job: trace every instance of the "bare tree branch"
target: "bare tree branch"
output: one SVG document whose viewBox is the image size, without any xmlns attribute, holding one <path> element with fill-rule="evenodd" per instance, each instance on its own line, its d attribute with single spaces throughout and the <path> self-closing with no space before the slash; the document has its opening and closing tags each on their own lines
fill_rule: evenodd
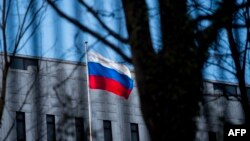
<svg viewBox="0 0 250 141">
<path fill-rule="evenodd" d="M 97 12 L 92 8 L 86 4 L 87 3 L 82 0 L 78 0 L 80 3 L 81 4 L 85 7 L 86 7 L 86 8 L 97 20 L 101 25 L 107 32 L 118 40 L 126 44 L 128 43 L 128 39 L 121 36 L 108 27 L 98 15 L 98 12 Z"/>
<path fill-rule="evenodd" d="M 24 41 L 24 44 L 32 37 L 37 29 L 41 21 L 37 24 L 35 22 L 37 18 L 39 18 L 41 12 L 44 7 L 45 7 L 44 2 L 43 3 L 39 9 L 34 13 L 29 16 L 32 16 L 31 19 L 28 18 L 32 8 L 34 8 L 36 3 L 32 0 L 28 1 L 28 5 L 26 9 L 25 10 L 23 17 L 17 8 L 17 15 L 13 15 L 16 17 L 11 17 L 12 18 L 18 18 L 19 22 L 18 21 L 17 29 L 16 33 L 11 33 L 12 35 L 10 36 L 14 37 L 14 44 L 8 44 L 7 31 L 7 19 L 9 19 L 12 15 L 9 14 L 11 8 L 12 8 L 11 4 L 12 0 L 9 1 L 9 3 L 5 0 L 3 0 L 3 5 L 2 3 L 3 8 L 2 15 L 2 22 L 1 29 L 2 27 L 3 46 L 4 52 L 3 54 L 4 58 L 4 62 L 2 72 L 2 84 L 0 104 L 0 121 L 2 118 L 3 111 L 4 109 L 5 101 L 7 85 L 7 79 L 9 71 L 10 66 L 12 62 L 13 61 L 11 57 L 8 56 L 11 54 L 13 58 L 16 54 L 18 48 L 21 47 L 20 42 L 27 36 L 25 36 L 34 24 L 36 25 L 32 30 L 31 32 Z M 12 49 L 13 47 L 13 52 L 10 53 L 9 50 Z M 18 8 L 20 8 L 19 7 L 18 3 L 16 3 Z"/>
<path fill-rule="evenodd" d="M 80 22 L 73 18 L 67 15 L 56 6 L 51 0 L 47 0 L 47 1 L 54 9 L 58 14 L 70 22 L 78 27 L 83 31 L 88 33 L 95 37 L 102 42 L 107 45 L 116 52 L 125 60 L 130 63 L 132 63 L 131 59 L 126 55 L 123 53 L 122 49 L 121 49 L 109 41 L 104 38 L 98 33 L 90 29 L 86 26 L 80 23 Z"/>
</svg>

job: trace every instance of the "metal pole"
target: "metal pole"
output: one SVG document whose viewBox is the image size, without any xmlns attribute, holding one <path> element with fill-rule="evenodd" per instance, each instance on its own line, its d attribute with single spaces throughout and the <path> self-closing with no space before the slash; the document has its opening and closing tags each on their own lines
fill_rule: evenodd
<svg viewBox="0 0 250 141">
<path fill-rule="evenodd" d="M 89 88 L 89 79 L 88 64 L 88 59 L 87 50 L 87 46 L 88 42 L 86 40 L 84 44 L 85 50 L 85 54 L 86 70 L 86 79 L 87 87 L 88 103 L 88 107 L 89 123 L 89 131 L 90 141 L 92 141 L 92 115 L 91 102 Z"/>
</svg>

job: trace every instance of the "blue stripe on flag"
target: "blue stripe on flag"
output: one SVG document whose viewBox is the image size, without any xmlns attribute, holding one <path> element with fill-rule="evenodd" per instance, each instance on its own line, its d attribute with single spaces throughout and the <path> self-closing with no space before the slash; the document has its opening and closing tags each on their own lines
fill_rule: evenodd
<svg viewBox="0 0 250 141">
<path fill-rule="evenodd" d="M 89 75 L 103 76 L 104 77 L 116 80 L 117 81 L 120 83 L 125 87 L 129 89 L 132 89 L 133 85 L 133 80 L 126 75 L 122 74 L 115 70 L 110 68 L 105 67 L 99 63 L 92 62 L 88 62 Z"/>
</svg>

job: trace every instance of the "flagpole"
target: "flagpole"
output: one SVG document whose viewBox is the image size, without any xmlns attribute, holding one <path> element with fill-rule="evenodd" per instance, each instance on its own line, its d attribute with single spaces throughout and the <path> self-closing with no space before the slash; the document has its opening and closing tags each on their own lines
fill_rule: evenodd
<svg viewBox="0 0 250 141">
<path fill-rule="evenodd" d="M 92 141 L 92 113 L 91 113 L 92 111 L 91 106 L 91 102 L 89 88 L 89 79 L 88 64 L 88 59 L 87 50 L 87 46 L 88 42 L 86 41 L 84 42 L 85 54 L 86 70 L 86 77 L 87 89 L 88 103 L 88 107 L 89 123 L 89 129 L 90 141 Z"/>
</svg>

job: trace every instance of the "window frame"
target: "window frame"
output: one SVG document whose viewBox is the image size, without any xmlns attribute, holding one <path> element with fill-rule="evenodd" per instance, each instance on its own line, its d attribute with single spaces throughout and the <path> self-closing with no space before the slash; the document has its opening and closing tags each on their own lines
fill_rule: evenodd
<svg viewBox="0 0 250 141">
<path fill-rule="evenodd" d="M 17 141 L 26 141 L 26 127 L 25 116 L 25 112 L 18 112 L 20 111 L 16 112 L 16 129 Z M 23 137 L 21 136 L 25 137 L 23 139 L 18 137 Z M 18 131 L 22 130 L 21 133 Z M 19 125 L 22 127 L 19 128 Z M 21 134 L 23 133 L 23 135 L 19 135 Z M 23 124 L 24 125 L 21 125 L 19 124 Z M 20 118 L 21 115 L 21 120 Z M 23 129 L 20 129 L 21 128 Z"/>
<path fill-rule="evenodd" d="M 217 136 L 216 132 L 212 131 L 208 131 L 208 140 L 211 141 L 217 141 Z"/>
<path fill-rule="evenodd" d="M 86 141 L 86 134 L 84 128 L 84 119 L 80 117 L 76 117 L 75 120 L 75 132 L 76 138 L 75 136 L 76 140 L 77 141 Z M 83 133 L 82 134 L 77 134 L 80 132 L 79 131 Z M 79 137 L 78 135 L 79 135 L 81 136 Z M 81 128 L 78 128 L 79 127 Z"/>
<path fill-rule="evenodd" d="M 109 120 L 103 120 L 103 124 L 104 136 L 104 141 L 113 141 L 112 126 L 112 122 Z M 111 138 L 108 137 L 109 135 L 110 137 Z M 108 124 L 108 128 L 107 126 Z"/>
<path fill-rule="evenodd" d="M 139 129 L 139 125 L 136 123 L 130 123 L 130 129 L 131 137 L 131 141 L 134 141 L 133 139 L 133 135 L 135 132 L 136 136 L 136 140 L 135 141 L 139 141 L 140 140 Z M 136 129 L 133 128 L 134 126 L 135 128 Z"/>
<path fill-rule="evenodd" d="M 220 95 L 233 96 L 239 96 L 239 93 L 237 91 L 238 87 L 237 85 L 233 85 L 220 83 L 213 83 L 214 94 L 216 95 Z M 230 93 L 230 89 L 229 91 L 230 87 L 231 89 L 233 88 L 234 93 Z"/>
<path fill-rule="evenodd" d="M 225 85 L 224 88 L 224 94 L 228 96 L 238 96 L 237 90 L 237 86 L 233 85 Z M 229 91 L 230 87 L 232 89 L 233 88 L 235 92 L 236 93 L 230 93 L 230 89 Z"/>
<path fill-rule="evenodd" d="M 245 88 L 248 90 L 246 90 L 247 92 L 248 99 L 250 99 L 250 87 Z"/>
<path fill-rule="evenodd" d="M 21 70 L 25 70 L 27 71 L 29 66 L 32 66 L 37 69 L 36 70 L 37 72 L 39 69 L 39 60 L 35 58 L 20 57 L 18 56 L 10 56 L 11 62 L 9 67 L 11 68 L 9 69 Z"/>
<path fill-rule="evenodd" d="M 46 117 L 46 123 L 47 135 L 47 141 L 52 141 L 50 140 L 55 141 L 56 141 L 56 130 L 55 117 L 56 116 L 52 115 L 47 114 Z M 48 132 L 51 128 L 50 129 L 48 125 L 52 125 L 52 130 L 54 131 L 52 131 L 54 134 L 53 136 L 52 134 L 52 139 L 49 139 L 48 136 L 49 138 L 49 133 L 50 133 L 52 132 Z M 52 118 L 52 121 L 47 120 L 50 118 Z"/>
</svg>

